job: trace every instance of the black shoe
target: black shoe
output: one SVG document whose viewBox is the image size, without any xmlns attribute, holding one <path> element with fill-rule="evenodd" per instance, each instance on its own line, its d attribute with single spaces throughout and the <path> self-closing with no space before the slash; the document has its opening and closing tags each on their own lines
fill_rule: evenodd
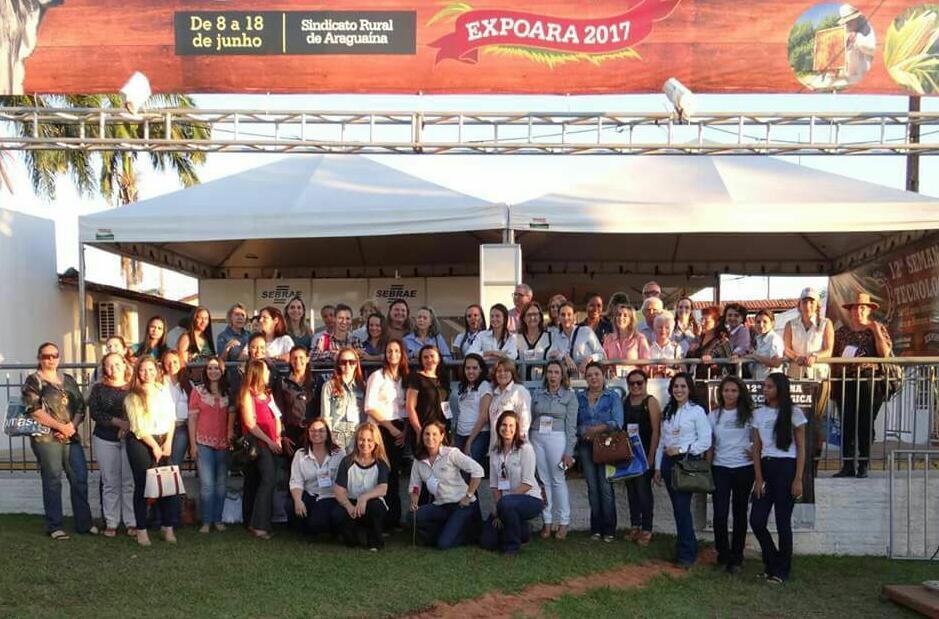
<svg viewBox="0 0 939 619">
<path fill-rule="evenodd" d="M 868 478 L 868 465 L 865 463 L 858 466 L 856 474 L 856 478 Z"/>
<path fill-rule="evenodd" d="M 742 571 L 742 566 L 733 564 L 728 564 L 726 568 L 727 574 L 734 576 L 738 574 Z"/>
<path fill-rule="evenodd" d="M 853 466 L 844 465 L 841 470 L 833 475 L 833 478 L 840 478 L 855 477 L 855 470 Z"/>
</svg>

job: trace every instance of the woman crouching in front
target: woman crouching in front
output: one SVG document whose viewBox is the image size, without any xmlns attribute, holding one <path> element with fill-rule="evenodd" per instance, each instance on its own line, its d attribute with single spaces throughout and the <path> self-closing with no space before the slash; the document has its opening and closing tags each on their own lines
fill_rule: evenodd
<svg viewBox="0 0 939 619">
<path fill-rule="evenodd" d="M 335 493 L 337 504 L 333 511 L 333 524 L 348 547 L 364 546 L 375 552 L 383 548 L 384 543 L 382 537 L 383 527 L 388 509 L 384 499 L 387 492 L 390 468 L 378 427 L 370 422 L 360 423 L 354 433 L 353 452 L 343 459 L 337 472 L 335 483 Z"/>
<path fill-rule="evenodd" d="M 492 490 L 495 512 L 485 524 L 481 538 L 481 545 L 489 550 L 501 549 L 506 555 L 514 555 L 519 552 L 521 544 L 529 540 L 531 533 L 529 521 L 539 515 L 544 508 L 540 486 L 536 478 L 536 457 L 533 447 L 522 438 L 519 428 L 518 415 L 509 409 L 500 415 L 496 424 L 498 440 L 490 455 L 490 486 Z"/>
<path fill-rule="evenodd" d="M 339 467 L 345 455 L 345 451 L 333 442 L 330 428 L 321 416 L 312 420 L 307 427 L 303 439 L 304 447 L 296 451 L 292 461 L 289 488 L 293 500 L 294 512 L 300 521 L 302 531 L 310 536 L 332 531 L 332 513 L 336 506 L 335 485 Z"/>
<path fill-rule="evenodd" d="M 410 477 L 410 508 L 418 536 L 425 545 L 435 545 L 441 550 L 473 542 L 478 534 L 481 517 L 475 493 L 484 475 L 483 467 L 470 457 L 457 448 L 442 446 L 447 430 L 443 423 L 437 421 L 428 423 L 423 429 L 421 444 L 417 447 Z M 421 484 L 426 485 L 428 492 L 434 497 L 431 504 L 419 506 Z M 468 485 L 463 476 L 464 472 L 470 476 Z"/>
</svg>

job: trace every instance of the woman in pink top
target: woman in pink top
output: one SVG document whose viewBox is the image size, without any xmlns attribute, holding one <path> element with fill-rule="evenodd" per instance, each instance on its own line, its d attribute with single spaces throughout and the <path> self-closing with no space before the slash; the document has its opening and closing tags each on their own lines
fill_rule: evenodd
<svg viewBox="0 0 939 619">
<path fill-rule="evenodd" d="M 603 349 L 607 359 L 650 359 L 650 348 L 645 336 L 636 330 L 636 312 L 629 305 L 619 304 L 612 314 L 613 331 L 605 336 L 603 342 Z M 625 377 L 636 366 L 626 365 L 615 365 L 610 367 L 613 376 Z"/>
<path fill-rule="evenodd" d="M 234 411 L 229 399 L 229 390 L 223 364 L 218 357 L 210 357 L 205 367 L 205 384 L 194 387 L 189 398 L 189 425 L 190 443 L 197 448 L 200 489 L 201 533 L 209 533 L 212 524 L 219 531 L 223 531 L 222 515 L 229 465 L 229 449 L 234 430 Z"/>
<path fill-rule="evenodd" d="M 245 471 L 244 498 L 244 520 L 250 533 L 261 539 L 270 539 L 273 494 L 276 478 L 276 457 L 281 454 L 281 427 L 280 414 L 267 386 L 269 382 L 269 368 L 263 360 L 254 360 L 249 363 L 240 394 L 241 419 L 243 429 L 249 441 L 257 447 L 257 459 Z"/>
</svg>

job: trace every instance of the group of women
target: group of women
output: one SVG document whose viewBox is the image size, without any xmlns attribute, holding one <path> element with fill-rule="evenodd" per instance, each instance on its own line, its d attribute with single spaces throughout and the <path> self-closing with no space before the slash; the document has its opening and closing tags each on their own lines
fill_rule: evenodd
<svg viewBox="0 0 939 619">
<path fill-rule="evenodd" d="M 800 302 L 801 320 L 776 336 L 771 313 L 758 313 L 754 340 L 739 337 L 745 313 L 735 305 L 694 318 L 688 298 L 678 302 L 675 317 L 654 302 L 643 304 L 644 336 L 634 309 L 618 302 L 603 322 L 596 301 L 592 319 L 576 325 L 573 304 L 555 296 L 548 305 L 548 323 L 539 303 L 530 301 L 518 314 L 518 332 L 508 331 L 510 312 L 500 304 L 490 309 L 488 325 L 480 305 L 467 307 L 464 331 L 448 347 L 431 308 L 419 308 L 412 323 L 406 301 L 394 301 L 387 316 L 365 312 L 360 333 L 352 332 L 352 308 L 335 305 L 331 329 L 312 334 L 302 299 L 291 299 L 284 314 L 272 306 L 260 310 L 257 332 L 249 331 L 246 308 L 236 304 L 228 311 L 226 327 L 213 342 L 209 309 L 198 307 L 175 347 L 166 345 L 166 324 L 159 316 L 149 320 L 144 341 L 132 348 L 112 337 L 86 404 L 73 378 L 58 371 L 58 348 L 47 342 L 39 348 L 39 367 L 22 388 L 29 412 L 51 431 L 31 439 L 42 473 L 47 533 L 62 540 L 61 471 L 69 476 L 77 532 L 96 532 L 88 505 L 86 463 L 75 429 L 88 409 L 95 423 L 93 443 L 101 470 L 105 536 L 114 536 L 121 525 L 142 545 L 150 545 L 148 529 L 158 524 L 164 540 L 173 543 L 180 516 L 179 497 L 160 498 L 149 511 L 144 496 L 147 469 L 161 462 L 181 463 L 188 453 L 198 464 L 202 533 L 225 530 L 222 517 L 232 446 L 250 457 L 244 472 L 243 520 L 252 536 L 269 539 L 278 471 L 289 476 L 290 516 L 308 534 L 334 533 L 348 544 L 380 550 L 384 533 L 411 523 L 417 541 L 443 548 L 479 541 L 484 546 L 516 554 L 529 535 L 528 521 L 541 515 L 541 537 L 566 538 L 572 518 L 566 472 L 578 462 L 587 486 L 592 538 L 612 542 L 618 527 L 613 485 L 593 456 L 594 438 L 613 431 L 637 435 L 651 465 L 646 473 L 625 481 L 630 521 L 627 538 L 644 547 L 652 541 L 654 484 L 665 484 L 672 503 L 678 537 L 677 562 L 694 564 L 697 548 L 691 513 L 691 494 L 676 487 L 674 469 L 687 459 L 711 459 L 714 482 L 714 529 L 719 561 L 734 573 L 742 561 L 750 494 L 755 498 L 748 519 L 762 547 L 767 578 L 776 583 L 788 578 L 792 549 L 790 519 L 793 502 L 800 497 L 805 458 L 804 414 L 792 405 L 787 376 L 778 369 L 784 361 L 808 374 L 839 345 L 889 352 L 889 335 L 869 317 L 873 303 L 861 297 L 851 306 L 853 322 L 833 337 L 830 322 L 818 318 L 818 295 L 808 288 Z M 609 365 L 600 361 L 697 357 L 703 361 L 743 354 L 753 362 L 752 376 L 764 379 L 765 406 L 755 409 L 742 380 L 729 373 L 720 383 L 717 408 L 709 413 L 695 400 L 694 377 L 678 365 L 649 366 Z M 646 391 L 652 376 L 671 377 L 664 405 Z M 484 521 L 478 502 L 482 480 L 488 478 L 493 510 Z M 333 374 L 321 384 L 314 379 L 310 361 L 331 360 Z M 610 375 L 625 377 L 628 392 L 624 398 L 605 384 Z M 776 546 L 766 527 L 769 510 L 774 509 L 779 542 Z M 462 362 L 452 384 L 444 362 L 457 357 Z M 541 361 L 528 367 L 529 375 L 520 377 L 514 360 Z M 587 388 L 576 392 L 570 386 L 571 376 L 582 376 Z M 376 361 L 382 366 L 366 374 L 361 361 Z M 525 380 L 538 380 L 539 387 L 529 392 Z M 730 539 L 726 528 L 730 512 L 734 523 Z"/>
</svg>

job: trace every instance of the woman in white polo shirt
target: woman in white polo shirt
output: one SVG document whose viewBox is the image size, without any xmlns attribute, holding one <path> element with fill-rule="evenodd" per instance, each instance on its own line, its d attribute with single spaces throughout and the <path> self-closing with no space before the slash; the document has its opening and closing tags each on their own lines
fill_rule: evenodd
<svg viewBox="0 0 939 619">
<path fill-rule="evenodd" d="M 492 550 L 499 549 L 508 556 L 517 554 L 522 544 L 530 538 L 530 528 L 528 521 L 542 512 L 544 506 L 540 487 L 536 477 L 536 456 L 531 444 L 523 439 L 519 431 L 519 420 L 516 413 L 510 410 L 500 415 L 496 424 L 499 441 L 490 454 L 490 481 L 495 507 L 493 515 L 485 524 L 480 542 L 484 548 Z"/>
<path fill-rule="evenodd" d="M 304 448 L 297 450 L 293 458 L 289 482 L 289 488 L 293 501 L 295 515 L 300 519 L 302 532 L 312 535 L 333 531 L 331 515 L 336 505 L 334 486 L 338 469 L 345 455 L 344 450 L 333 442 L 331 432 L 324 418 L 319 417 L 312 420 L 308 426 L 304 435 Z"/>
<path fill-rule="evenodd" d="M 685 457 L 702 458 L 711 446 L 711 429 L 705 410 L 695 399 L 693 379 L 689 373 L 681 372 L 671 378 L 668 390 L 670 398 L 662 413 L 660 440 L 656 455 L 656 467 L 654 478 L 657 484 L 665 483 L 672 504 L 677 533 L 677 565 L 687 569 L 695 563 L 697 555 L 697 544 L 691 511 L 692 493 L 678 490 L 672 485 L 672 467 Z"/>
<path fill-rule="evenodd" d="M 443 442 L 446 435 L 446 426 L 442 422 L 434 421 L 423 427 L 421 443 L 415 448 L 415 457 L 410 476 L 410 508 L 419 539 L 425 545 L 433 545 L 442 550 L 474 542 L 479 530 L 481 517 L 475 494 L 485 471 L 476 461 L 456 448 L 444 446 Z M 422 483 L 433 498 L 432 503 L 418 506 Z M 470 478 L 468 484 L 461 473 L 467 473 Z"/>
<path fill-rule="evenodd" d="M 401 340 L 392 339 L 385 346 L 383 367 L 369 376 L 366 387 L 364 407 L 369 419 L 379 427 L 389 462 L 390 472 L 386 502 L 389 509 L 385 528 L 400 527 L 402 511 L 399 490 L 399 478 L 402 466 L 402 457 L 407 434 L 408 414 L 405 405 L 405 384 L 409 370 L 405 346 Z"/>
<path fill-rule="evenodd" d="M 492 362 L 502 358 L 516 359 L 518 355 L 517 345 L 515 334 L 508 329 L 509 310 L 502 304 L 495 304 L 490 311 L 489 329 L 482 332 L 467 352 L 474 352 L 483 356 L 487 362 Z"/>
<path fill-rule="evenodd" d="M 490 427 L 490 449 L 496 445 L 498 438 L 494 423 L 504 411 L 509 410 L 515 411 L 519 419 L 519 432 L 523 439 L 527 439 L 531 420 L 531 395 L 527 388 L 520 382 L 515 362 L 507 358 L 502 358 L 492 367 L 491 384 L 491 396 L 488 406 L 488 415 L 481 414 L 468 440 L 471 445 L 478 434 L 482 432 L 486 427 Z"/>
<path fill-rule="evenodd" d="M 764 381 L 764 395 L 766 404 L 753 413 L 753 454 L 755 474 L 754 500 L 750 516 L 750 524 L 761 546 L 767 582 L 780 585 L 790 577 L 793 544 L 792 539 L 791 518 L 795 501 L 801 498 L 803 490 L 802 480 L 805 463 L 805 427 L 807 420 L 803 412 L 792 404 L 789 378 L 781 373 L 772 373 Z M 777 547 L 767 527 L 770 510 L 775 512 L 776 526 L 779 542 Z"/>
<path fill-rule="evenodd" d="M 746 540 L 749 499 L 753 486 L 754 476 L 751 433 L 754 404 L 746 387 L 740 378 L 730 375 L 721 380 L 717 393 L 718 407 L 710 412 L 708 419 L 713 430 L 713 445 L 711 453 L 712 471 L 715 487 L 713 498 L 713 526 L 718 565 L 723 565 L 728 573 L 737 574 L 741 568 Z M 732 544 L 728 539 L 728 517 L 731 512 L 731 504 L 733 517 Z"/>
</svg>

